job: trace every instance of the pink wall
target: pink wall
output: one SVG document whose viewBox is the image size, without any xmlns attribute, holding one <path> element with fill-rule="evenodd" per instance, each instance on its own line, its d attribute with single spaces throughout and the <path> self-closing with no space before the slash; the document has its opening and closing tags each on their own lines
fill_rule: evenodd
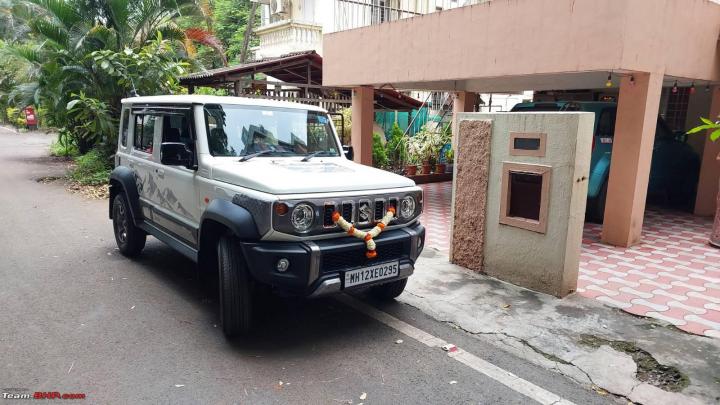
<svg viewBox="0 0 720 405">
<path fill-rule="evenodd" d="M 543 88 L 553 83 L 553 77 L 568 73 L 617 70 L 654 72 L 683 78 L 703 80 L 720 80 L 720 53 L 718 49 L 718 37 L 720 33 L 720 5 L 706 0 L 494 0 L 487 3 L 454 9 L 390 23 L 324 35 L 324 85 L 345 86 L 392 83 L 400 87 L 405 83 L 417 88 L 431 88 L 480 90 L 467 87 L 481 86 L 482 82 L 474 84 L 466 79 L 493 78 L 511 90 L 520 85 L 529 90 Z M 598 74 L 580 74 L 565 88 L 597 87 Z"/>
</svg>

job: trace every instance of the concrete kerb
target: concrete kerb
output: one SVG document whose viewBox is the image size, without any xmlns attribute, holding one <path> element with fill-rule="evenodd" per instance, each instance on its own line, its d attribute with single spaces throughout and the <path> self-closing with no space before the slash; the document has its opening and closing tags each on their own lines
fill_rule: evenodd
<svg viewBox="0 0 720 405">
<path fill-rule="evenodd" d="M 596 390 L 604 390 L 637 403 L 653 404 L 672 403 L 713 403 L 720 400 L 720 385 L 716 382 L 720 374 L 713 365 L 720 364 L 720 340 L 687 334 L 663 322 L 650 318 L 636 317 L 575 294 L 562 299 L 529 290 L 482 275 L 449 263 L 445 255 L 428 247 L 423 253 L 400 301 L 417 308 L 440 321 L 450 323 L 482 340 L 546 368 L 554 370 Z M 667 386 L 664 390 L 637 378 L 638 366 L 631 356 L 606 345 L 592 346 L 583 341 L 588 335 L 601 341 L 624 342 L 650 354 L 660 365 L 675 367 L 689 379 L 687 388 Z"/>
</svg>

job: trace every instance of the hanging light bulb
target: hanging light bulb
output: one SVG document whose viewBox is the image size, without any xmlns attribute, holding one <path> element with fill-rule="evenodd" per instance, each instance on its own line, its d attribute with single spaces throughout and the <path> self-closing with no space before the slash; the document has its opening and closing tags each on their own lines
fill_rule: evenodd
<svg viewBox="0 0 720 405">
<path fill-rule="evenodd" d="M 710 87 L 709 83 L 708 83 L 705 88 L 705 92 L 710 92 Z"/>
<path fill-rule="evenodd" d="M 636 83 L 633 75 L 631 75 L 630 79 L 630 83 L 633 87 Z"/>
<path fill-rule="evenodd" d="M 605 84 L 606 88 L 607 86 L 608 88 L 613 86 L 612 78 L 612 74 L 610 73 L 607 78 L 607 80 Z"/>
<path fill-rule="evenodd" d="M 678 91 L 678 85 L 677 81 L 675 81 L 671 91 L 673 92 L 671 93 L 677 93 Z"/>
<path fill-rule="evenodd" d="M 696 90 L 695 88 L 695 84 L 693 81 L 689 89 L 689 94 L 691 95 L 695 94 Z"/>
</svg>

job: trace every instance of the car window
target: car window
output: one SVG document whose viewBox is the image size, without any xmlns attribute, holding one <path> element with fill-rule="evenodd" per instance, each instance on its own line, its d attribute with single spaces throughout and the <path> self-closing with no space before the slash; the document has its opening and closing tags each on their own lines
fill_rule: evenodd
<svg viewBox="0 0 720 405">
<path fill-rule="evenodd" d="M 153 141 L 156 122 L 159 117 L 152 115 L 138 115 L 136 117 L 134 137 L 134 149 L 146 153 L 152 154 L 153 150 Z"/>
<path fill-rule="evenodd" d="M 129 128 L 129 110 L 127 109 L 123 109 L 122 113 L 121 126 L 121 144 L 123 147 L 127 147 L 127 137 Z"/>
<path fill-rule="evenodd" d="M 179 142 L 191 145 L 193 141 L 191 133 L 190 122 L 187 116 L 183 114 L 171 114 L 163 116 L 162 142 Z"/>
<path fill-rule="evenodd" d="M 315 111 L 295 109 L 230 105 L 205 105 L 205 112 L 209 151 L 214 156 L 232 156 L 239 157 L 261 152 L 267 155 L 295 156 L 316 153 L 326 156 L 340 156 L 339 150 L 327 114 Z"/>
<path fill-rule="evenodd" d="M 600 114 L 597 127 L 596 136 L 603 137 L 608 137 L 612 138 L 614 135 L 615 124 L 616 118 L 616 108 L 605 108 Z"/>
</svg>

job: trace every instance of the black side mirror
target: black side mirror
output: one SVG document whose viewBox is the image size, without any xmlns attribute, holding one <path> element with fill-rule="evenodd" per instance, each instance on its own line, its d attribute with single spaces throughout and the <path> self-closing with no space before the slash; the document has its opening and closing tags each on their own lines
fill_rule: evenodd
<svg viewBox="0 0 720 405">
<path fill-rule="evenodd" d="M 194 164 L 194 156 L 193 152 L 185 143 L 177 142 L 165 142 L 161 144 L 161 163 L 166 165 L 177 166 L 183 166 L 190 169 Z"/>
<path fill-rule="evenodd" d="M 348 160 L 353 160 L 354 158 L 354 150 L 352 146 L 343 145 L 343 151 L 345 155 Z"/>
</svg>

